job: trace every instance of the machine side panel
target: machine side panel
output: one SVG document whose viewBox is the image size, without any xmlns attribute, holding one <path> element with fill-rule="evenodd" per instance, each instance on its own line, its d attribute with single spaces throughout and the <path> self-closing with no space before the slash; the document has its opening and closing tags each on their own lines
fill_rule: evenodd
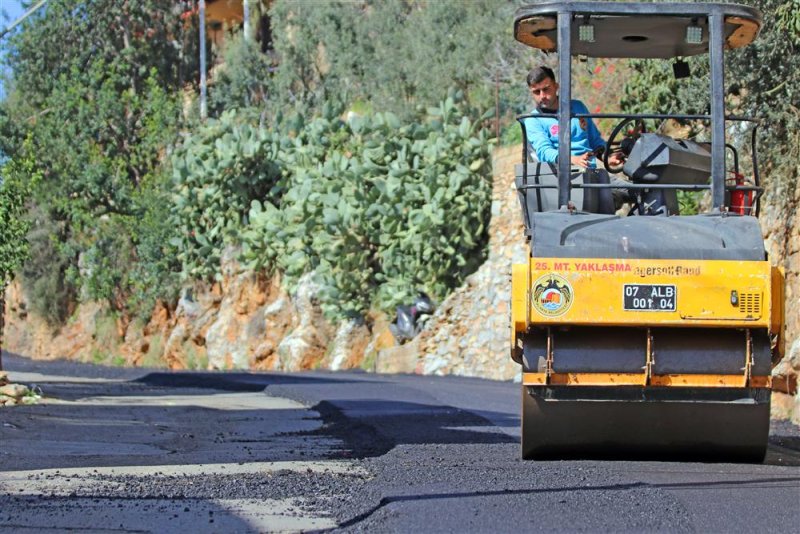
<svg viewBox="0 0 800 534">
<path fill-rule="evenodd" d="M 785 315 L 785 275 L 783 267 L 772 267 L 772 311 L 770 331 L 777 336 L 775 353 L 776 361 L 782 359 L 785 353 L 784 319 Z"/>
<path fill-rule="evenodd" d="M 521 343 L 518 338 L 518 333 L 527 331 L 529 323 L 530 310 L 529 312 L 530 265 L 528 262 L 523 264 L 512 264 L 512 271 L 511 315 L 511 358 L 521 364 L 522 362 L 522 348 Z"/>
</svg>

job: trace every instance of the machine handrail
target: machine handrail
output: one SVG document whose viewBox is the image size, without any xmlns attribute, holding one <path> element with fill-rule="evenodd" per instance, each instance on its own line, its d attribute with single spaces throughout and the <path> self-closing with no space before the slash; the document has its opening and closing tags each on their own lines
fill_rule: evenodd
<svg viewBox="0 0 800 534">
<path fill-rule="evenodd" d="M 576 183 L 571 186 L 576 189 L 625 189 L 648 190 L 654 189 L 671 190 L 707 190 L 711 189 L 711 184 L 687 184 L 683 185 L 677 184 L 636 184 L 632 183 L 623 185 L 617 184 L 596 184 Z M 517 187 L 516 190 L 539 189 L 557 189 L 559 185 L 553 184 L 530 184 Z M 763 192 L 763 188 L 756 186 L 726 186 L 725 190 L 732 191 L 752 191 Z"/>
<path fill-rule="evenodd" d="M 580 113 L 578 114 L 570 114 L 571 118 L 600 118 L 621 119 L 625 118 L 640 119 L 671 119 L 684 120 L 711 120 L 711 116 L 706 114 L 685 114 L 663 113 L 642 113 L 638 114 L 630 113 Z M 519 121 L 530 118 L 558 118 L 558 113 L 531 113 L 516 116 L 516 120 Z M 762 122 L 759 118 L 736 115 L 726 115 L 725 119 L 730 121 L 749 122 L 759 124 Z"/>
<path fill-rule="evenodd" d="M 764 190 L 760 186 L 760 175 L 757 156 L 757 132 L 762 120 L 757 118 L 735 115 L 726 115 L 725 120 L 741 122 L 749 122 L 753 124 L 751 135 L 751 156 L 753 167 L 753 180 L 755 184 L 754 189 L 732 189 L 726 185 L 725 189 L 729 191 L 734 190 L 753 191 L 757 192 L 754 202 L 755 214 L 757 218 L 760 214 L 760 200 Z M 624 118 L 639 119 L 663 119 L 692 120 L 711 120 L 711 116 L 704 114 L 624 114 L 620 113 L 592 114 L 570 114 L 570 118 L 601 118 L 620 119 Z M 523 145 L 522 161 L 523 167 L 523 179 L 527 179 L 528 171 L 529 148 L 524 120 L 530 118 L 551 118 L 558 119 L 558 114 L 552 113 L 531 113 L 516 116 L 516 119 L 522 131 Z M 670 187 L 661 187 L 647 186 L 653 189 L 671 189 L 686 190 L 711 189 L 711 186 L 691 187 L 684 185 L 662 184 Z M 551 187 L 530 187 L 524 186 L 519 189 L 535 189 L 538 195 L 540 190 Z M 734 153 L 736 172 L 738 172 L 738 154 L 734 148 Z M 585 184 L 595 188 L 606 188 L 605 184 Z M 579 184 L 570 184 L 570 188 L 581 188 Z M 643 187 L 632 187 L 632 189 L 646 189 Z M 733 148 L 732 146 L 726 143 L 726 147 Z M 527 207 L 525 214 L 527 218 Z"/>
</svg>

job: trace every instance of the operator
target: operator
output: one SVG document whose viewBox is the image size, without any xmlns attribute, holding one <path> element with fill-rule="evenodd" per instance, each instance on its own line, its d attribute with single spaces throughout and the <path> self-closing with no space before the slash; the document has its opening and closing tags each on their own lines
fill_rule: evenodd
<svg viewBox="0 0 800 534">
<path fill-rule="evenodd" d="M 571 118 L 571 165 L 585 169 L 596 168 L 596 156 L 601 154 L 606 145 L 592 119 L 584 118 Z M 538 160 L 544 163 L 556 164 L 558 155 L 559 126 L 557 118 L 542 117 L 525 120 L 527 138 Z M 559 104 L 558 87 L 552 68 L 541 66 L 531 70 L 527 77 L 527 84 L 536 105 L 531 114 L 557 114 Z M 583 102 L 572 99 L 571 104 L 571 114 L 588 114 L 588 110 Z M 616 167 L 624 162 L 621 153 L 615 152 L 609 156 L 609 165 Z"/>
</svg>

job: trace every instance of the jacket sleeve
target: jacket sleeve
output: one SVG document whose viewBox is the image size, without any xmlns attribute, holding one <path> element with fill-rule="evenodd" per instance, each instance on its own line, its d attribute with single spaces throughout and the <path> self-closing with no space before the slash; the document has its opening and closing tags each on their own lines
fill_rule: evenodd
<svg viewBox="0 0 800 534">
<path fill-rule="evenodd" d="M 534 118 L 526 118 L 525 124 L 527 139 L 537 158 L 540 162 L 547 163 L 555 163 L 558 155 L 558 149 L 554 145 L 551 140 L 544 121 Z"/>
</svg>

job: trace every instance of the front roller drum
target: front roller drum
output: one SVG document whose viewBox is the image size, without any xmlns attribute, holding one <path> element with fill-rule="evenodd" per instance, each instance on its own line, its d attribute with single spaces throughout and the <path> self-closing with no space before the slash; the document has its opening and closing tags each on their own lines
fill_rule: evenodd
<svg viewBox="0 0 800 534">
<path fill-rule="evenodd" d="M 713 390 L 696 388 L 617 387 L 613 388 L 529 386 L 522 386 L 522 458 L 527 459 L 594 457 L 628 458 L 635 457 L 762 462 L 766 453 L 769 427 L 770 391 L 764 388 L 722 388 Z"/>
</svg>

